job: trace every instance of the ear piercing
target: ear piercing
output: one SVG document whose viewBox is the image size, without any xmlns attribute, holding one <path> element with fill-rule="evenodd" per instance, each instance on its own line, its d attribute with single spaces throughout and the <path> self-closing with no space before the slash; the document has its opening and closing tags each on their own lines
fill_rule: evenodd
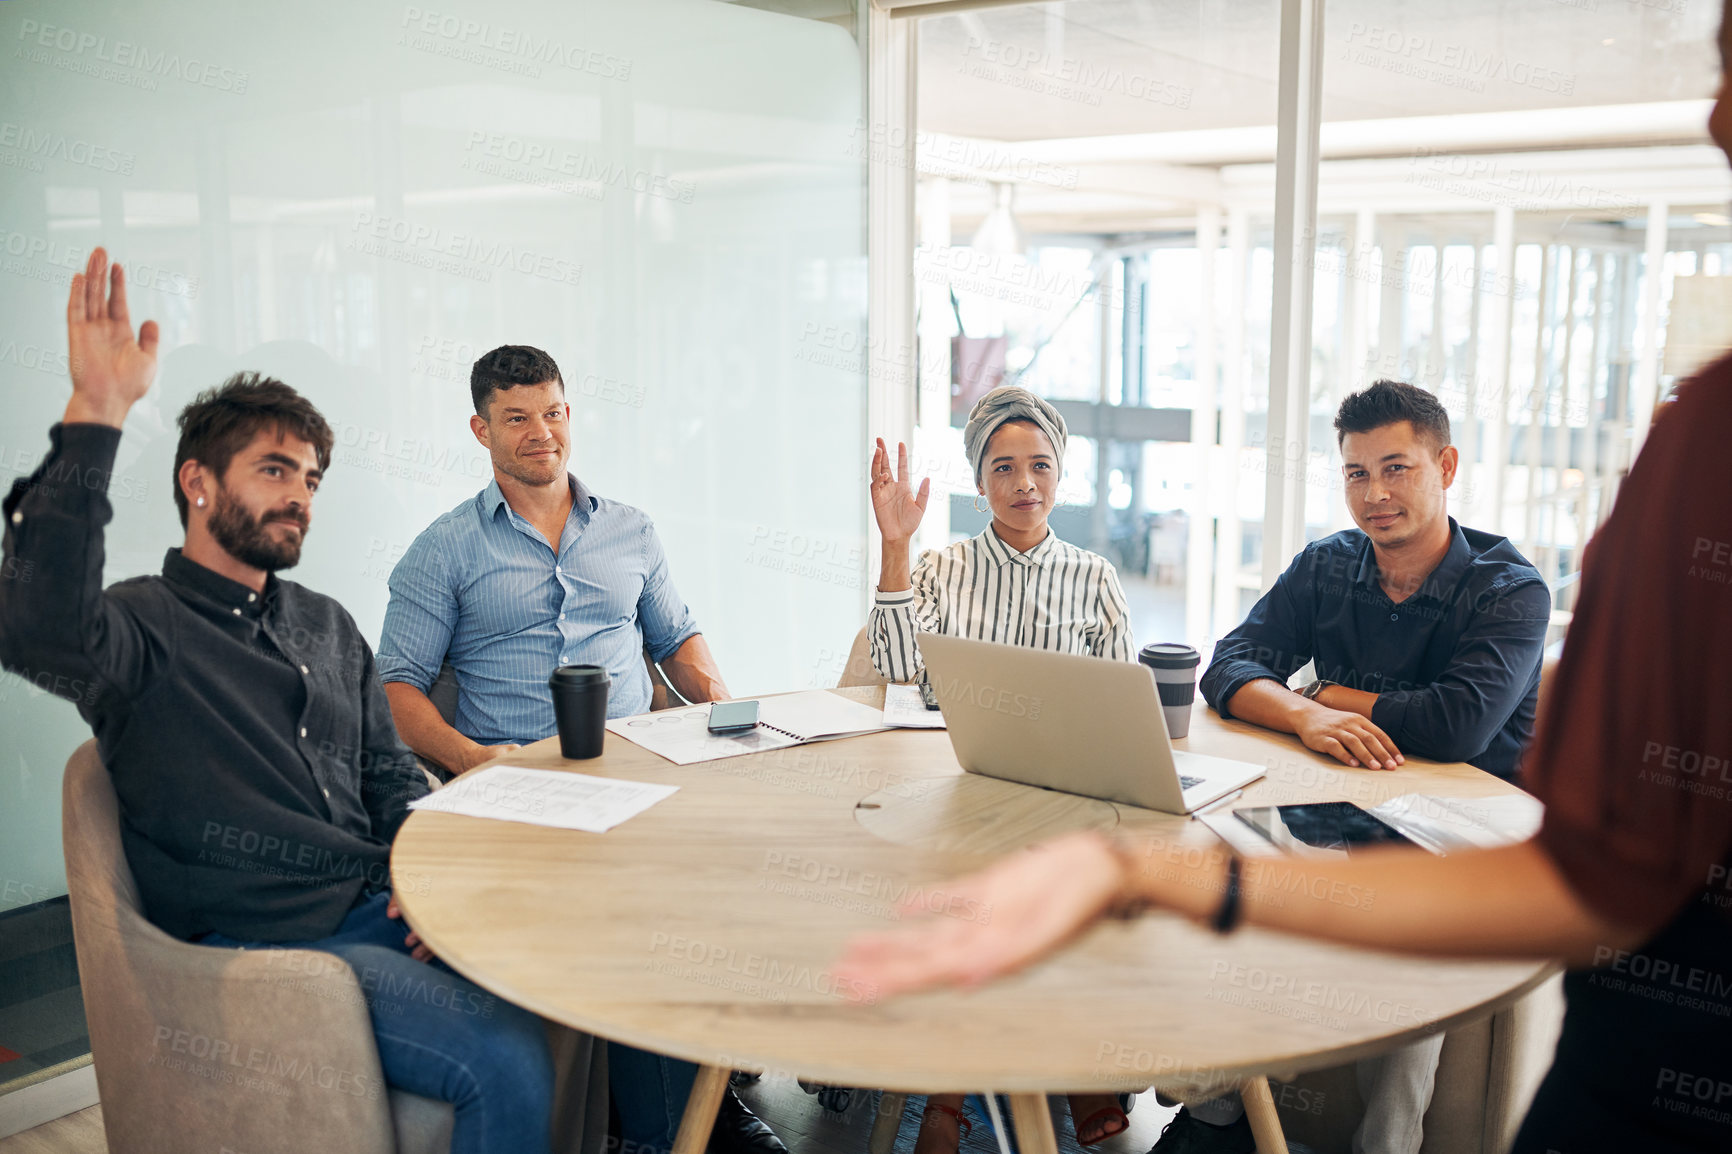
<svg viewBox="0 0 1732 1154">
<path fill-rule="evenodd" d="M 206 499 L 201 496 L 196 500 L 196 505 L 201 508 L 206 505 Z"/>
</svg>

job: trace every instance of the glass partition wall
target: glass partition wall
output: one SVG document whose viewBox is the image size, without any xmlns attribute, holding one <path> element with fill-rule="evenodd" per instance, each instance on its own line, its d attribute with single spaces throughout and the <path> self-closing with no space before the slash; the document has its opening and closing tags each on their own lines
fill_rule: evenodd
<svg viewBox="0 0 1732 1154">
<path fill-rule="evenodd" d="M 1272 467 L 1303 477 L 1303 539 L 1349 527 L 1331 421 L 1341 398 L 1383 376 L 1434 390 L 1450 411 L 1463 467 L 1449 503 L 1459 521 L 1509 536 L 1553 585 L 1555 642 L 1567 629 L 1583 543 L 1605 516 L 1651 418 L 1674 382 L 1732 343 L 1726 164 L 1704 128 L 1716 77 L 1715 9 L 1678 6 L 1577 7 L 1522 0 L 1458 12 L 1335 0 L 1323 6 L 1321 122 L 1316 225 L 1300 246 L 1311 310 L 1307 436 L 1273 458 L 1267 426 L 1274 275 L 1275 93 L 1283 5 L 1076 0 L 928 17 L 921 34 L 921 248 L 934 272 L 922 285 L 922 463 L 960 458 L 952 397 L 980 389 L 946 355 L 951 337 L 1002 341 L 994 366 L 1061 405 L 1074 438 L 1054 531 L 1110 557 L 1125 579 L 1138 641 L 1184 640 L 1205 650 L 1240 620 L 1266 585 L 1265 483 Z M 935 546 L 986 524 L 971 508 L 972 478 L 930 469 L 951 485 L 950 523 L 923 527 Z"/>
<path fill-rule="evenodd" d="M 864 162 L 858 131 L 864 75 L 846 4 L 815 5 L 812 18 L 705 0 L 360 6 L 327 0 L 285 7 L 180 0 L 152 5 L 19 1 L 5 6 L 0 109 L 0 402 L 6 414 L 0 483 L 32 471 L 69 394 L 63 317 L 68 279 L 98 242 L 128 267 L 133 318 L 161 324 L 163 354 L 156 386 L 128 418 L 112 487 L 106 580 L 156 572 L 181 534 L 170 494 L 176 414 L 193 395 L 243 368 L 277 375 L 312 398 L 335 428 L 337 445 L 302 565 L 285 575 L 339 599 L 376 644 L 392 566 L 423 526 L 485 486 L 491 467 L 468 429 L 470 363 L 503 342 L 543 346 L 560 362 L 572 411 L 572 469 L 596 492 L 643 508 L 657 522 L 672 568 L 735 693 L 795 686 L 858 630 L 864 514 L 851 461 L 865 438 L 865 377 L 858 363 L 824 358 L 824 334 L 864 332 L 865 314 Z M 61 767 L 89 732 L 69 701 L 80 693 L 43 670 L 0 676 L 0 1092 L 87 1052 L 65 911 L 59 816 Z"/>
</svg>

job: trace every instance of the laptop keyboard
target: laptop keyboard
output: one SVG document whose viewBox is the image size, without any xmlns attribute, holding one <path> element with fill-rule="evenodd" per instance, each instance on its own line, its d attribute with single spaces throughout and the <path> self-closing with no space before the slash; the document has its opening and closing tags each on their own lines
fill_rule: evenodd
<svg viewBox="0 0 1732 1154">
<path fill-rule="evenodd" d="M 1179 779 L 1182 790 L 1188 790 L 1202 783 L 1204 779 L 1197 777 L 1180 774 Z"/>
</svg>

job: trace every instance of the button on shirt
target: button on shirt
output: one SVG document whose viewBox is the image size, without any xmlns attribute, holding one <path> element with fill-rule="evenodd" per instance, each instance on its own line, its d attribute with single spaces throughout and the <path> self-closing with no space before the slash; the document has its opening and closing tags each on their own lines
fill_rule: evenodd
<svg viewBox="0 0 1732 1154">
<path fill-rule="evenodd" d="M 919 632 L 936 633 L 1073 654 L 1131 660 L 1134 652 L 1126 602 L 1113 566 L 1103 557 L 1063 541 L 1051 533 L 1036 547 L 1021 553 L 1005 544 L 990 527 L 975 537 L 922 555 L 911 576 L 910 590 L 877 593 L 867 626 L 874 669 L 894 681 L 911 681 L 924 667 L 916 644 Z"/>
<path fill-rule="evenodd" d="M 429 791 L 414 757 L 398 738 L 369 647 L 347 612 L 336 601 L 290 581 L 268 577 L 262 595 L 169 549 L 160 576 L 133 578 L 103 590 L 103 528 L 113 515 L 105 492 L 121 431 L 93 423 L 55 426 L 52 450 L 32 477 L 16 482 L 5 501 L 7 565 L 31 568 L 33 580 L 0 582 L 0 656 L 14 672 L 53 672 L 94 731 L 119 801 L 122 843 L 149 918 L 167 932 L 187 939 L 213 930 L 246 941 L 287 941 L 323 938 L 334 931 L 359 896 L 389 885 L 389 847 L 413 800 Z"/>
<path fill-rule="evenodd" d="M 1444 558 L 1414 594 L 1397 604 L 1383 591 L 1370 538 L 1355 528 L 1310 543 L 1251 611 L 1246 620 L 1220 640 L 1199 686 L 1207 702 L 1226 718 L 1232 697 L 1250 681 L 1269 677 L 1283 683 L 1311 660 L 1319 678 L 1378 695 L 1370 718 L 1405 753 L 1447 762 L 1464 761 L 1500 777 L 1513 778 L 1534 724 L 1539 677 L 1552 600 L 1541 576 L 1506 538 L 1461 527 L 1450 518 L 1451 544 Z"/>
<path fill-rule="evenodd" d="M 454 666 L 459 689 L 455 729 L 481 744 L 527 743 L 557 732 L 548 680 L 555 667 L 571 664 L 601 665 L 611 676 L 607 714 L 614 718 L 647 711 L 652 686 L 642 657 L 645 650 L 659 663 L 700 630 L 669 578 L 667 560 L 651 520 L 636 508 L 593 495 L 574 477 L 568 477 L 574 501 L 556 552 L 536 528 L 510 507 L 496 481 L 422 531 L 394 569 L 378 658 L 381 679 L 429 690 L 445 661 Z"/>
</svg>

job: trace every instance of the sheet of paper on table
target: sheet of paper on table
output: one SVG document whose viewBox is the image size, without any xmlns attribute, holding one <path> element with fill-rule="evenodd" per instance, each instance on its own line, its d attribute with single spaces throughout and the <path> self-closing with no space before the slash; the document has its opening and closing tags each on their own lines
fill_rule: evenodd
<svg viewBox="0 0 1732 1154">
<path fill-rule="evenodd" d="M 1231 803 L 1222 807 L 1197 816 L 1197 820 L 1213 832 L 1241 857 L 1282 857 L 1282 851 L 1267 839 L 1244 822 L 1233 816 Z"/>
<path fill-rule="evenodd" d="M 739 735 L 716 735 L 708 731 L 708 705 L 666 710 L 607 721 L 607 729 L 681 766 L 888 729 L 881 711 L 829 692 L 819 690 L 762 698 L 758 727 Z"/>
<path fill-rule="evenodd" d="M 409 808 L 603 833 L 678 791 L 678 786 L 627 781 L 560 771 L 498 765 L 459 776 L 453 782 L 411 803 Z"/>
<path fill-rule="evenodd" d="M 886 686 L 883 722 L 892 727 L 942 729 L 947 728 L 941 711 L 927 709 L 918 685 L 900 685 L 892 684 Z"/>
<path fill-rule="evenodd" d="M 1526 840 L 1537 833 L 1543 818 L 1544 804 L 1526 793 L 1474 798 L 1445 797 L 1414 793 L 1392 798 L 1371 810 L 1412 839 L 1439 855 L 1471 848 L 1493 848 Z"/>
</svg>

